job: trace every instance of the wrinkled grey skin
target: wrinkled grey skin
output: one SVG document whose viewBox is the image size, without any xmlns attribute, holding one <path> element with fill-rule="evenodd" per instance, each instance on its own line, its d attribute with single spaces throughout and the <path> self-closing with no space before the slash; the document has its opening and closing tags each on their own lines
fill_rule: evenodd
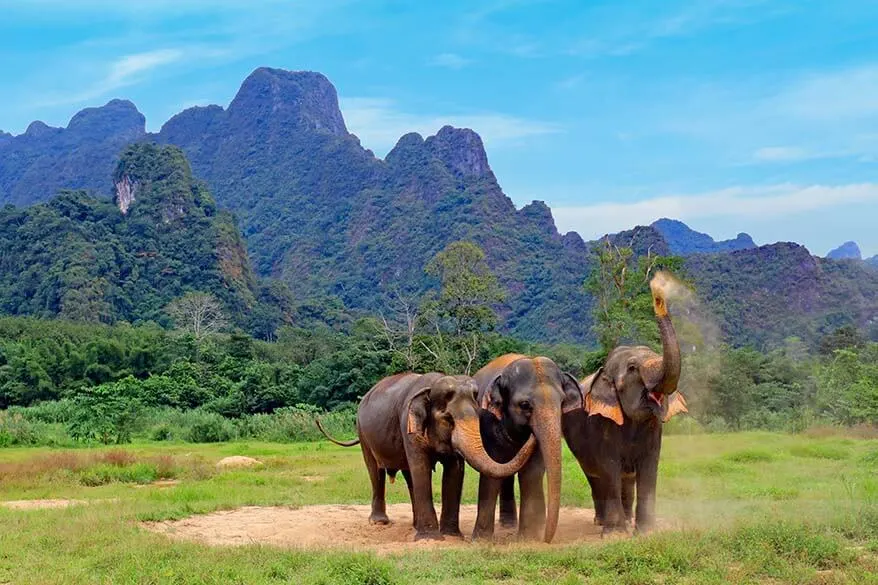
<svg viewBox="0 0 878 585">
<path fill-rule="evenodd" d="M 564 410 L 581 409 L 581 391 L 575 378 L 561 371 L 553 361 L 544 357 L 532 358 L 516 354 L 509 354 L 495 359 L 474 375 L 479 387 L 482 440 L 488 453 L 501 462 L 512 456 L 529 437 L 536 436 L 539 448 L 519 474 L 521 501 L 519 535 L 526 538 L 542 538 L 550 543 L 557 527 L 560 504 L 561 464 L 561 415 Z M 497 498 L 502 485 L 507 485 L 512 493 L 514 477 L 502 481 L 484 475 L 480 476 L 478 514 L 472 539 L 491 538 L 493 534 Z M 505 509 L 501 504 L 501 518 L 506 525 L 515 525 L 515 495 L 511 495 Z M 544 495 L 542 481 L 546 471 L 548 476 L 548 502 Z"/>
<path fill-rule="evenodd" d="M 480 472 L 503 478 L 515 473 L 528 461 L 536 442 L 531 440 L 509 463 L 501 464 L 491 459 L 485 451 L 479 435 L 478 409 L 475 400 L 477 389 L 473 379 L 465 376 L 448 376 L 438 373 L 422 374 L 404 373 L 383 379 L 366 394 L 359 405 L 357 417 L 358 440 L 346 442 L 337 441 L 320 429 L 332 441 L 344 446 L 360 444 L 372 486 L 372 505 L 370 523 L 388 524 L 385 499 L 385 483 L 387 473 L 393 478 L 400 470 L 406 481 L 411 498 L 416 539 L 441 539 L 443 535 L 461 536 L 459 525 L 459 509 L 464 473 L 464 459 Z M 443 464 L 441 521 L 437 521 L 432 492 L 432 472 L 437 461 Z"/>
<path fill-rule="evenodd" d="M 644 346 L 619 346 L 610 353 L 603 367 L 582 381 L 584 409 L 564 413 L 562 422 L 564 437 L 591 485 L 595 509 L 595 522 L 603 526 L 604 533 L 626 530 L 633 519 L 638 532 L 647 532 L 654 527 L 657 471 L 661 447 L 662 423 L 678 412 L 685 412 L 685 401 L 676 390 L 680 375 L 680 351 L 673 326 L 665 308 L 662 293 L 654 288 L 653 293 L 656 314 L 661 334 L 663 350 L 661 355 Z M 636 518 L 634 512 L 635 492 L 637 501 Z"/>
</svg>

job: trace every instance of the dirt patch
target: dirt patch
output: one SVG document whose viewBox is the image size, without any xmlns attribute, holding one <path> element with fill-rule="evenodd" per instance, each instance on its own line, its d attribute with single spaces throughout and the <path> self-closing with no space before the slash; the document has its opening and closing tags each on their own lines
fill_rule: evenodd
<svg viewBox="0 0 878 585">
<path fill-rule="evenodd" d="M 38 499 L 36 500 L 28 500 L 6 501 L 0 502 L 0 506 L 11 509 L 18 510 L 51 509 L 64 508 L 76 505 L 82 505 L 88 502 L 81 500 L 57 499 Z"/>
<path fill-rule="evenodd" d="M 311 483 L 315 483 L 324 481 L 326 477 L 319 475 L 304 475 L 300 476 L 303 481 Z"/>
<path fill-rule="evenodd" d="M 468 540 L 475 522 L 476 505 L 461 506 L 460 518 L 462 532 L 467 535 L 466 539 L 447 537 L 442 541 L 415 541 L 410 504 L 388 505 L 388 514 L 394 523 L 388 526 L 370 525 L 367 520 L 371 507 L 364 505 L 325 505 L 307 506 L 296 509 L 281 507 L 246 507 L 173 521 L 143 523 L 147 529 L 164 534 L 175 540 L 197 541 L 213 545 L 234 545 L 261 544 L 297 548 L 335 548 L 389 552 L 419 548 L 469 546 Z M 595 542 L 601 542 L 601 529 L 593 524 L 593 510 L 580 508 L 562 508 L 558 528 L 552 545 Z M 496 526 L 494 544 L 511 545 L 517 542 L 515 531 Z M 527 542 L 527 546 L 550 546 L 542 543 Z M 659 521 L 659 529 L 668 528 L 663 522 Z"/>
</svg>

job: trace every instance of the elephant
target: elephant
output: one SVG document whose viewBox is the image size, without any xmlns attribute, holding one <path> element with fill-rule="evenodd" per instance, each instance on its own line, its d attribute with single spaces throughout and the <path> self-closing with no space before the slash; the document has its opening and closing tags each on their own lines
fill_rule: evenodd
<svg viewBox="0 0 878 585">
<path fill-rule="evenodd" d="M 481 440 L 479 426 L 479 410 L 475 400 L 477 388 L 474 380 L 466 376 L 449 376 L 438 373 L 419 374 L 403 373 L 381 379 L 362 399 L 357 412 L 358 439 L 346 442 L 333 439 L 317 421 L 319 429 L 330 441 L 343 446 L 360 445 L 371 483 L 372 493 L 370 523 L 389 524 L 385 500 L 385 479 L 388 474 L 392 483 L 398 471 L 402 472 L 407 484 L 412 504 L 415 539 L 443 539 L 443 535 L 462 536 L 459 527 L 459 511 L 464 473 L 463 458 L 480 473 L 500 478 L 514 474 L 524 466 L 535 450 L 536 440 L 528 441 L 508 462 L 498 463 L 487 454 Z M 438 523 L 433 503 L 432 475 L 436 462 L 443 463 L 441 519 Z"/>
<path fill-rule="evenodd" d="M 637 533 L 649 532 L 654 526 L 656 482 L 662 435 L 662 424 L 678 413 L 687 411 L 685 399 L 677 390 L 681 367 L 680 349 L 668 311 L 660 272 L 650 283 L 654 311 L 659 327 L 662 344 L 661 356 L 646 346 L 618 346 L 610 352 L 602 367 L 580 382 L 583 395 L 582 408 L 566 412 L 561 419 L 565 439 L 590 484 L 595 508 L 595 523 L 603 526 L 603 534 L 619 531 L 627 531 L 633 519 Z M 637 503 L 634 519 L 634 508 L 635 490 Z"/>
<path fill-rule="evenodd" d="M 521 500 L 519 536 L 526 538 L 539 538 L 541 531 L 545 542 L 551 542 L 557 528 L 560 505 L 561 475 L 561 417 L 563 412 L 581 409 L 581 390 L 576 378 L 562 371 L 550 358 L 508 354 L 493 360 L 474 375 L 479 391 L 480 416 L 482 440 L 489 455 L 499 461 L 510 460 L 524 443 L 536 436 L 539 448 L 519 473 Z M 477 521 L 473 532 L 473 539 L 491 538 L 494 530 L 495 510 L 498 494 L 502 490 L 512 501 L 501 506 L 501 519 L 505 525 L 515 526 L 514 477 L 501 480 L 483 473 L 479 481 Z M 543 475 L 548 472 L 548 512 L 543 490 Z"/>
</svg>

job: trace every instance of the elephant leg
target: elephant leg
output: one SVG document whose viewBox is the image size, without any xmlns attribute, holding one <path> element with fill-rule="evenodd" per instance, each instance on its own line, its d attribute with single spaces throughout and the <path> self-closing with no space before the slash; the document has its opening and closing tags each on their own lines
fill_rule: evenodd
<svg viewBox="0 0 878 585">
<path fill-rule="evenodd" d="M 472 538 L 474 541 L 480 539 L 491 539 L 494 533 L 495 511 L 498 496 L 500 492 L 503 480 L 497 479 L 493 479 L 483 474 L 480 475 L 478 493 L 478 506 L 477 517 L 473 532 Z"/>
<path fill-rule="evenodd" d="M 441 496 L 442 504 L 440 522 L 440 534 L 463 537 L 459 525 L 459 512 L 463 486 L 465 468 L 463 458 L 455 457 L 445 461 L 443 465 L 442 488 Z"/>
<path fill-rule="evenodd" d="M 604 497 L 600 490 L 600 480 L 592 476 L 586 476 L 591 489 L 591 491 L 595 513 L 594 514 L 594 524 L 600 526 L 604 525 L 605 521 L 605 504 Z"/>
<path fill-rule="evenodd" d="M 415 540 L 430 539 L 442 539 L 435 509 L 433 503 L 432 480 L 432 467 L 427 457 L 419 453 L 414 455 L 410 453 L 408 458 L 413 484 L 413 498 L 412 505 L 416 531 Z"/>
<path fill-rule="evenodd" d="M 617 470 L 605 477 L 601 477 L 601 487 L 600 491 L 603 498 L 604 514 L 604 521 L 602 534 L 606 535 L 613 532 L 622 531 L 627 531 L 621 494 L 622 486 L 622 482 L 621 473 Z"/>
<path fill-rule="evenodd" d="M 517 525 L 517 514 L 515 498 L 515 477 L 511 476 L 503 480 L 500 495 L 500 525 L 507 528 L 515 528 Z"/>
<path fill-rule="evenodd" d="M 626 473 L 622 475 L 621 482 L 621 495 L 622 505 L 626 523 L 630 525 L 634 518 L 633 510 L 635 493 L 636 474 L 632 473 Z"/>
<path fill-rule="evenodd" d="M 414 503 L 414 498 L 413 483 L 411 473 L 409 470 L 400 470 L 405 480 L 410 497 L 410 502 Z M 413 514 L 412 526 L 415 527 L 416 525 L 416 519 Z"/>
<path fill-rule="evenodd" d="M 521 500 L 520 520 L 518 533 L 521 538 L 538 540 L 543 538 L 546 515 L 546 508 L 545 495 L 543 489 L 543 478 L 545 474 L 545 468 L 541 454 L 535 452 L 531 459 L 519 473 L 519 481 Z"/>
<path fill-rule="evenodd" d="M 646 533 L 652 530 L 655 524 L 655 497 L 659 454 L 659 450 L 655 449 L 654 453 L 649 453 L 641 462 L 636 475 L 636 496 L 637 502 L 635 520 L 635 528 L 638 533 Z"/>
<path fill-rule="evenodd" d="M 372 492 L 371 513 L 368 521 L 373 524 L 391 524 L 386 512 L 385 492 L 386 472 L 383 468 L 379 468 L 377 461 L 368 446 L 362 444 L 362 451 L 364 459 L 369 475 L 372 487 Z"/>
</svg>

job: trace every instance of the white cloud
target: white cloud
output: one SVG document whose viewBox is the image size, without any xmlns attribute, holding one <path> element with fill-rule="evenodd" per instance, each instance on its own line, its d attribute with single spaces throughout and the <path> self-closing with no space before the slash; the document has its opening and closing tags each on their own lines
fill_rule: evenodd
<svg viewBox="0 0 878 585">
<path fill-rule="evenodd" d="M 410 132 L 417 132 L 424 136 L 435 134 L 444 125 L 470 128 L 478 132 L 486 145 L 495 146 L 533 136 L 557 133 L 563 130 L 557 125 L 552 123 L 522 118 L 499 113 L 485 113 L 450 115 L 423 115 L 407 113 L 399 110 L 393 100 L 370 98 L 343 98 L 340 103 L 348 128 L 362 140 L 363 144 L 379 153 L 385 153 L 396 144 L 397 140 L 403 135 Z"/>
<path fill-rule="evenodd" d="M 454 53 L 441 53 L 430 60 L 430 64 L 434 66 L 457 70 L 461 69 L 471 63 L 472 61 Z"/>
<path fill-rule="evenodd" d="M 798 147 L 780 146 L 774 147 L 764 147 L 757 150 L 754 154 L 754 158 L 761 161 L 770 162 L 779 162 L 798 161 L 813 158 L 813 155 L 804 149 Z"/>
<path fill-rule="evenodd" d="M 735 187 L 693 195 L 671 195 L 627 203 L 602 203 L 584 206 L 554 207 L 553 214 L 561 233 L 573 230 L 588 239 L 630 228 L 635 225 L 646 225 L 663 216 L 683 220 L 717 217 L 763 220 L 843 205 L 871 202 L 878 202 L 878 182 L 833 186 L 821 185 L 799 186 L 791 184 L 782 184 L 759 187 Z"/>
<path fill-rule="evenodd" d="M 873 117 L 878 115 L 878 102 L 875 98 L 878 93 L 878 65 L 872 64 L 863 66 L 834 71 L 815 73 L 803 78 L 772 100 L 772 104 L 777 110 L 799 118 L 803 118 L 814 121 L 835 121 L 854 118 Z"/>
<path fill-rule="evenodd" d="M 192 56 L 191 52 L 186 53 L 180 49 L 161 49 L 146 52 L 127 55 L 120 58 L 109 64 L 103 77 L 83 91 L 50 98 L 40 103 L 45 106 L 75 104 L 102 97 L 118 89 L 132 85 L 141 80 L 143 75 L 155 69 L 175 63 L 183 59 L 185 53 Z"/>
</svg>

